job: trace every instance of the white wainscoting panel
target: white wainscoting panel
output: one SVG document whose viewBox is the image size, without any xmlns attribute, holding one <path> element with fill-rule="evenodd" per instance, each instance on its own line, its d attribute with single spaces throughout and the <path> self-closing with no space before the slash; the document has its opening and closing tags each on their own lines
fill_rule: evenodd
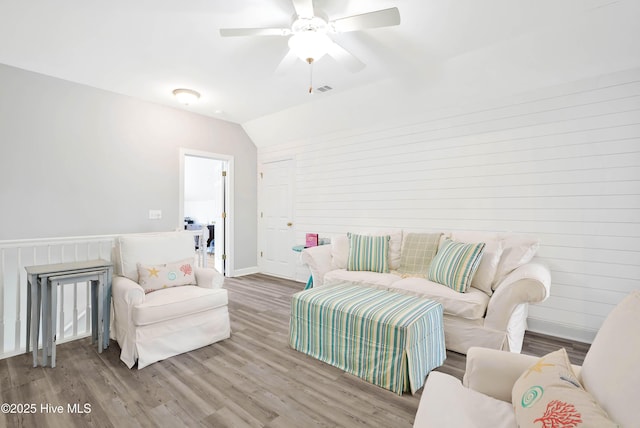
<svg viewBox="0 0 640 428">
<path fill-rule="evenodd" d="M 536 260 L 550 266 L 552 278 L 551 298 L 530 308 L 529 325 L 532 330 L 590 342 L 606 315 L 629 291 L 640 287 L 640 72 L 604 76 L 523 96 L 450 112 L 430 113 L 407 124 L 398 119 L 382 125 L 307 138 L 259 149 L 258 163 L 285 156 L 296 158 L 295 219 L 297 241 L 303 244 L 305 232 L 317 232 L 324 238 L 339 233 L 377 228 L 400 228 L 413 231 L 442 230 L 510 231 L 537 235 L 542 243 Z"/>
</svg>

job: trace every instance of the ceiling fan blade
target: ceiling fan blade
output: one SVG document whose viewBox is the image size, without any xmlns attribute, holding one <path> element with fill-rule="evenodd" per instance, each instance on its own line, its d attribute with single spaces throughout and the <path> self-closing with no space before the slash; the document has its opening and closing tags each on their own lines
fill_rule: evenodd
<svg viewBox="0 0 640 428">
<path fill-rule="evenodd" d="M 221 37 L 251 36 L 285 36 L 291 34 L 291 30 L 287 28 L 232 28 L 230 29 L 219 29 Z"/>
<path fill-rule="evenodd" d="M 313 0 L 293 0 L 293 5 L 297 14 L 299 18 L 312 18 L 314 15 Z"/>
<path fill-rule="evenodd" d="M 331 24 L 335 32 L 346 32 L 372 28 L 400 25 L 400 15 L 397 7 L 356 15 L 335 20 Z"/>
<path fill-rule="evenodd" d="M 355 73 L 362 70 L 365 66 L 365 64 L 341 46 L 334 42 L 329 46 L 328 54 L 344 67 L 348 70 Z"/>
<path fill-rule="evenodd" d="M 275 71 L 275 75 L 280 75 L 284 74 L 287 70 L 291 68 L 298 59 L 298 56 L 290 49 L 281 61 L 277 67 Z"/>
</svg>

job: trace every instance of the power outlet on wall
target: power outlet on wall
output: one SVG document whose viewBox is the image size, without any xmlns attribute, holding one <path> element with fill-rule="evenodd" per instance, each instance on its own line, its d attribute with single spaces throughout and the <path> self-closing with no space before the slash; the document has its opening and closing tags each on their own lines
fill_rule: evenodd
<svg viewBox="0 0 640 428">
<path fill-rule="evenodd" d="M 162 211 L 160 210 L 149 210 L 149 219 L 154 220 L 158 220 L 162 218 Z"/>
</svg>

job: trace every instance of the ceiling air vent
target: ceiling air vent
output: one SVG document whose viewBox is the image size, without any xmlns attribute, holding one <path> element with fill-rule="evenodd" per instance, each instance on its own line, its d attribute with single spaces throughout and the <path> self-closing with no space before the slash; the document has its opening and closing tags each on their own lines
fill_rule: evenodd
<svg viewBox="0 0 640 428">
<path fill-rule="evenodd" d="M 316 91 L 319 92 L 323 93 L 333 89 L 332 87 L 326 85 L 321 87 L 316 88 Z"/>
</svg>

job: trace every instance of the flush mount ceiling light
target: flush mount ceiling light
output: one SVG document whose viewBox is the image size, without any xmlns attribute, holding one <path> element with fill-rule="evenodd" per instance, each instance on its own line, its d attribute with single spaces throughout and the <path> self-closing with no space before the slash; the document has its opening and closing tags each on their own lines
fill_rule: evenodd
<svg viewBox="0 0 640 428">
<path fill-rule="evenodd" d="M 176 89 L 172 91 L 174 95 L 181 104 L 188 105 L 196 101 L 200 98 L 200 94 L 196 91 L 189 89 Z"/>
</svg>

